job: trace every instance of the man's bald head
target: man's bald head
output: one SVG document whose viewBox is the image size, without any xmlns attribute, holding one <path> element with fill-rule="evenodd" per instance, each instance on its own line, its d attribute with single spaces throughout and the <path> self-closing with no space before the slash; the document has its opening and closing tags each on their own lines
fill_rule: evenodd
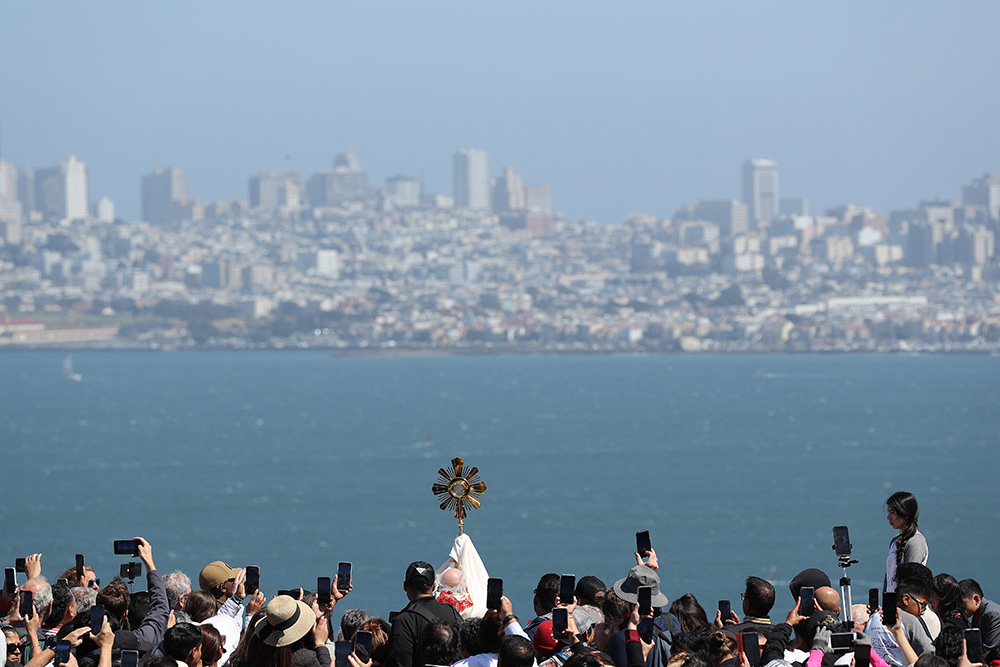
<svg viewBox="0 0 1000 667">
<path fill-rule="evenodd" d="M 815 591 L 815 596 L 816 602 L 821 609 L 839 615 L 840 613 L 840 597 L 838 592 L 833 587 L 819 587 Z"/>
</svg>

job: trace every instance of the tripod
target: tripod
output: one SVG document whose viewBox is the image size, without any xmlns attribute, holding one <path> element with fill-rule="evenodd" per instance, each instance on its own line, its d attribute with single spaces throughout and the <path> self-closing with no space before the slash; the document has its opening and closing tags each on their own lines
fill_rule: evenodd
<svg viewBox="0 0 1000 667">
<path fill-rule="evenodd" d="M 851 558 L 850 553 L 846 554 L 838 554 L 838 563 L 843 571 L 843 576 L 840 580 L 841 600 L 841 619 L 847 627 L 853 630 L 852 607 L 851 584 L 851 580 L 848 575 L 848 569 L 852 564 L 856 564 L 860 561 Z"/>
</svg>

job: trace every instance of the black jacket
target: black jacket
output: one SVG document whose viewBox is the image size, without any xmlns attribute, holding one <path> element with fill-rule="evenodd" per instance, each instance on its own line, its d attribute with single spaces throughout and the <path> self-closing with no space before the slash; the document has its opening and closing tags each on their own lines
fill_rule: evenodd
<svg viewBox="0 0 1000 667">
<path fill-rule="evenodd" d="M 456 633 L 461 618 L 455 608 L 450 605 L 438 602 L 430 595 L 412 600 L 399 614 L 392 625 L 390 636 L 388 658 L 384 667 L 411 667 L 425 663 L 419 652 L 420 639 L 425 627 L 435 618 L 441 619 L 450 624 Z"/>
</svg>

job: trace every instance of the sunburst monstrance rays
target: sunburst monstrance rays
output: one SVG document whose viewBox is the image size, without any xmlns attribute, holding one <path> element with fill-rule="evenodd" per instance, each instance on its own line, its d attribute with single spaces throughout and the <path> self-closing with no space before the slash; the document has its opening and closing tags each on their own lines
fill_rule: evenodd
<svg viewBox="0 0 1000 667">
<path fill-rule="evenodd" d="M 445 511 L 454 510 L 454 516 L 461 522 L 467 515 L 467 505 L 475 509 L 481 507 L 481 499 L 486 490 L 486 484 L 479 479 L 479 471 L 477 467 L 472 467 L 466 472 L 464 466 L 464 459 L 457 457 L 452 459 L 450 469 L 440 468 L 438 472 L 439 479 L 432 487 L 432 492 L 440 499 L 440 509 Z"/>
</svg>

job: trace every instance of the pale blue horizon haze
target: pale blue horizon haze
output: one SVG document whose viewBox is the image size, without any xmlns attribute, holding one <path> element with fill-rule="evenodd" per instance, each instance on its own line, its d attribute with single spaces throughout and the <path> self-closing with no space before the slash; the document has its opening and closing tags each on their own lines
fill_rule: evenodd
<svg viewBox="0 0 1000 667">
<path fill-rule="evenodd" d="M 158 166 L 182 166 L 189 174 L 191 196 L 206 201 L 247 197 L 247 178 L 260 171 L 294 169 L 307 178 L 341 151 L 354 151 L 376 187 L 395 174 L 419 176 L 428 192 L 451 194 L 451 154 L 461 146 L 488 149 L 492 176 L 510 163 L 529 184 L 551 184 L 555 207 L 569 218 L 619 222 L 634 211 L 669 217 L 678 206 L 703 199 L 740 198 L 740 166 L 749 157 L 771 157 L 779 163 L 782 197 L 807 197 L 814 211 L 849 202 L 884 213 L 935 197 L 959 198 L 962 185 L 987 172 L 1000 171 L 1000 138 L 995 119 L 1000 97 L 992 72 L 1000 58 L 1000 3 L 883 2 L 537 3 L 269 2 L 73 3 L 0 1 L 0 158 L 20 166 L 49 166 L 74 154 L 89 166 L 91 200 L 110 195 L 125 220 L 140 217 L 140 178 Z"/>
</svg>

